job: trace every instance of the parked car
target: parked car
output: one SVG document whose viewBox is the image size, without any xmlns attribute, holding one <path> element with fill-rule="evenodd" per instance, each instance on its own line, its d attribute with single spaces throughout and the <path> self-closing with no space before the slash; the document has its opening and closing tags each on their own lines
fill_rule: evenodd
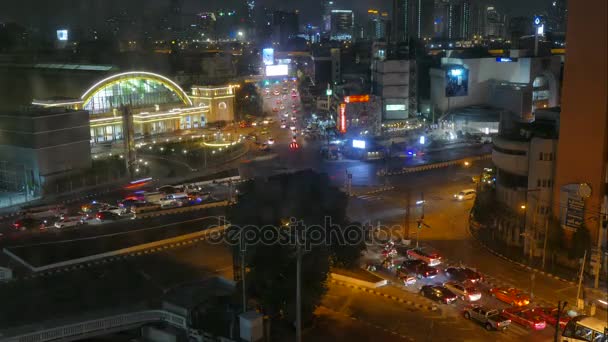
<svg viewBox="0 0 608 342">
<path fill-rule="evenodd" d="M 454 302 L 457 298 L 457 296 L 445 287 L 438 285 L 423 285 L 420 291 L 420 294 L 432 300 L 441 302 L 447 304 Z"/>
<path fill-rule="evenodd" d="M 491 309 L 478 305 L 470 305 L 464 309 L 464 317 L 482 324 L 488 330 L 506 330 L 512 321 L 506 317 L 497 310 L 495 309 Z"/>
<path fill-rule="evenodd" d="M 455 280 L 459 282 L 466 282 L 477 283 L 482 281 L 483 279 L 482 275 L 474 270 L 466 267 L 447 267 L 444 271 L 449 278 Z"/>
<path fill-rule="evenodd" d="M 529 296 L 525 295 L 521 290 L 514 288 L 506 288 L 491 288 L 489 291 L 491 295 L 499 300 L 509 304 L 513 306 L 525 306 L 529 304 L 530 300 Z"/>
<path fill-rule="evenodd" d="M 546 326 L 546 322 L 538 313 L 534 313 L 533 310 L 524 308 L 508 308 L 503 310 L 503 315 L 508 318 L 513 322 L 517 323 L 525 327 L 537 330 L 543 330 Z"/>
<path fill-rule="evenodd" d="M 477 289 L 471 285 L 462 284 L 452 281 L 443 284 L 443 286 L 447 288 L 452 292 L 460 297 L 464 301 L 477 301 L 481 299 L 481 292 Z"/>
<path fill-rule="evenodd" d="M 538 307 L 531 310 L 544 319 L 546 323 L 555 326 L 557 321 L 557 307 Z M 563 330 L 571 318 L 567 313 L 565 309 L 560 313 L 559 326 Z"/>
<path fill-rule="evenodd" d="M 476 194 L 476 190 L 472 189 L 465 189 L 456 194 L 454 194 L 454 199 L 461 201 L 465 200 L 474 199 Z"/>
<path fill-rule="evenodd" d="M 12 225 L 14 229 L 22 231 L 36 229 L 44 230 L 46 227 L 47 222 L 45 220 L 26 217 L 26 218 L 15 220 Z"/>
<path fill-rule="evenodd" d="M 426 252 L 420 249 L 410 249 L 406 251 L 406 256 L 411 259 L 416 259 L 424 261 L 424 262 L 430 266 L 435 266 L 441 264 L 441 256 L 438 255 L 440 254 L 434 253 Z"/>
</svg>

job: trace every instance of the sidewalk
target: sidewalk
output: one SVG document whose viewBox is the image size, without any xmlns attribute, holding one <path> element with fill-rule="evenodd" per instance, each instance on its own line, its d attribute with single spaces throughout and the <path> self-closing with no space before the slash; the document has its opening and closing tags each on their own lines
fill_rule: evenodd
<svg viewBox="0 0 608 342">
<path fill-rule="evenodd" d="M 566 267 L 556 264 L 552 264 L 550 256 L 548 254 L 544 271 L 542 267 L 542 258 L 536 257 L 531 260 L 523 253 L 523 247 L 509 246 L 498 240 L 492 238 L 490 229 L 471 229 L 471 235 L 494 254 L 531 270 L 568 283 L 572 285 L 577 285 L 579 277 L 579 270 Z M 608 283 L 604 274 L 600 274 L 600 280 L 598 289 L 594 289 L 594 276 L 585 273 L 583 280 L 583 286 L 590 292 L 598 296 L 607 296 Z"/>
</svg>

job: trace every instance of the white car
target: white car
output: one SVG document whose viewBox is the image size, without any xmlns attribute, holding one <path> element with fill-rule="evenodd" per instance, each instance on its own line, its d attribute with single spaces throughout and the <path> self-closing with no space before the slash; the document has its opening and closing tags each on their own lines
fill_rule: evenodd
<svg viewBox="0 0 608 342">
<path fill-rule="evenodd" d="M 461 201 L 464 200 L 474 199 L 476 195 L 476 190 L 472 189 L 465 189 L 456 194 L 454 194 L 454 199 Z"/>
<path fill-rule="evenodd" d="M 267 142 L 269 146 L 270 145 L 272 145 L 276 142 L 275 141 L 273 138 L 269 138 Z"/>
<path fill-rule="evenodd" d="M 462 284 L 450 281 L 442 285 L 465 301 L 477 301 L 481 299 L 481 292 L 474 287 L 474 286 Z"/>
<path fill-rule="evenodd" d="M 85 223 L 82 218 L 83 217 L 77 216 L 73 216 L 75 217 L 63 217 L 65 218 L 59 220 L 54 223 L 54 227 L 59 229 L 64 228 L 77 226 L 81 225 Z"/>
</svg>

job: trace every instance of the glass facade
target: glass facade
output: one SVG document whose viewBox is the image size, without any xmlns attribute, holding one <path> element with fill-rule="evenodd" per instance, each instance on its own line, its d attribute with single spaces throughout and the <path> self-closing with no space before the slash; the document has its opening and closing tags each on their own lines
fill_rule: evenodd
<svg viewBox="0 0 608 342">
<path fill-rule="evenodd" d="M 88 110 L 91 114 L 105 113 L 109 112 L 114 108 L 118 108 L 124 104 L 130 104 L 134 107 L 151 107 L 158 104 L 182 103 L 179 97 L 174 92 L 159 81 L 142 78 L 130 78 L 119 80 L 109 84 L 95 93 L 88 103 L 84 104 L 84 109 Z"/>
</svg>

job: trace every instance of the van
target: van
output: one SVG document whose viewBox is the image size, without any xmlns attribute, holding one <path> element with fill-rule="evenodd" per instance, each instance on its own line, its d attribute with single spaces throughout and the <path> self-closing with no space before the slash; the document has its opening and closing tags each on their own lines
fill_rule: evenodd
<svg viewBox="0 0 608 342">
<path fill-rule="evenodd" d="M 456 194 L 454 194 L 454 199 L 460 201 L 472 199 L 474 199 L 476 195 L 476 190 L 470 189 L 465 189 Z"/>
</svg>

